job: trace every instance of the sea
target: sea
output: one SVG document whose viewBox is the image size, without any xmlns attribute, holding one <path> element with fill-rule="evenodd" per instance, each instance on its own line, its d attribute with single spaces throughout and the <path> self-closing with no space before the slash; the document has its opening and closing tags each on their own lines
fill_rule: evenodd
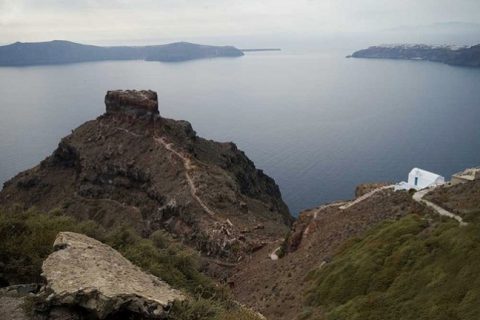
<svg viewBox="0 0 480 320">
<path fill-rule="evenodd" d="M 101 115 L 105 109 L 103 100 L 107 89 L 150 89 L 158 92 L 160 116 L 190 121 L 199 136 L 219 141 L 233 141 L 261 169 L 276 181 L 293 215 L 297 215 L 301 210 L 336 200 L 352 198 L 357 184 L 372 182 L 398 182 L 405 179 L 412 168 L 417 167 L 443 175 L 448 179 L 450 175 L 465 168 L 480 165 L 480 69 L 448 66 L 444 64 L 420 61 L 353 59 L 345 58 L 352 50 L 330 49 L 308 51 L 251 52 L 242 57 L 209 59 L 177 63 L 134 61 L 114 61 L 42 66 L 0 68 L 0 183 L 37 164 L 54 150 L 61 138 L 86 121 Z"/>
</svg>

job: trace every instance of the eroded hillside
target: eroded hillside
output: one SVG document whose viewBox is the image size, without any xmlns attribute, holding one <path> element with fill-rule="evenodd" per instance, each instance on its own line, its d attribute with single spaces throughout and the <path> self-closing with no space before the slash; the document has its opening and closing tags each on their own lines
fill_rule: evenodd
<svg viewBox="0 0 480 320">
<path fill-rule="evenodd" d="M 26 209 L 33 207 L 46 211 L 57 209 L 80 220 L 91 219 L 108 228 L 123 224 L 133 226 L 140 234 L 147 236 L 156 230 L 164 229 L 183 239 L 208 256 L 234 261 L 274 240 L 284 236 L 292 219 L 275 182 L 260 170 L 232 143 L 218 143 L 198 137 L 188 122 L 159 117 L 156 93 L 149 91 L 114 91 L 107 94 L 106 101 L 107 112 L 97 119 L 83 124 L 62 140 L 54 153 L 35 167 L 19 174 L 5 184 L 0 196 L 0 201 L 5 207 L 20 204 Z"/>
</svg>

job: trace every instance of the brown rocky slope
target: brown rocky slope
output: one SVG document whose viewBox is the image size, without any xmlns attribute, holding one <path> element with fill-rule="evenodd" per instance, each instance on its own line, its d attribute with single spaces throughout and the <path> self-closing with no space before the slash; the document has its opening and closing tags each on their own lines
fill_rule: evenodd
<svg viewBox="0 0 480 320">
<path fill-rule="evenodd" d="M 261 171 L 232 143 L 218 143 L 197 137 L 189 122 L 160 118 L 156 93 L 151 91 L 110 91 L 105 97 L 107 112 L 95 120 L 85 123 L 62 140 L 54 153 L 35 167 L 19 174 L 5 184 L 0 194 L 0 207 L 14 207 L 21 205 L 25 209 L 36 207 L 42 211 L 61 212 L 81 220 L 95 220 L 108 230 L 119 225 L 134 226 L 139 235 L 148 236 L 161 228 L 203 253 L 211 274 L 223 279 L 227 276 L 234 298 L 243 304 L 260 312 L 269 319 L 301 319 L 305 307 L 304 292 L 309 285 L 308 275 L 310 271 L 331 265 L 333 258 L 345 247 L 359 239 L 369 230 L 385 220 L 395 220 L 412 213 L 429 220 L 430 209 L 414 201 L 408 192 L 396 192 L 384 183 L 360 185 L 356 191 L 357 201 L 331 203 L 302 212 L 294 224 L 275 182 Z M 471 214 L 478 205 L 475 188 L 459 186 L 432 194 L 437 203 L 450 204 L 465 202 L 456 193 L 467 194 L 472 200 L 461 213 Z M 312 316 L 324 318 L 319 307 Z"/>
<path fill-rule="evenodd" d="M 87 122 L 62 139 L 54 153 L 32 169 L 23 172 L 4 184 L 4 188 L 0 193 L 0 204 L 7 207 L 20 204 L 26 208 L 35 207 L 46 211 L 58 209 L 81 220 L 92 219 L 108 228 L 121 224 L 133 225 L 138 232 L 146 236 L 158 229 L 166 229 L 209 256 L 230 261 L 238 261 L 247 254 L 283 236 L 293 220 L 274 180 L 255 168 L 254 164 L 232 143 L 220 143 L 199 138 L 188 122 L 168 119 L 159 116 L 156 92 L 151 91 L 109 91 L 106 96 L 106 113 L 95 120 Z"/>
<path fill-rule="evenodd" d="M 424 213 L 429 211 L 415 202 L 407 192 L 395 192 L 391 188 L 376 193 L 367 199 L 345 209 L 340 208 L 348 202 L 336 202 L 303 211 L 293 226 L 289 235 L 284 242 L 273 243 L 252 255 L 248 261 L 244 261 L 234 270 L 233 275 L 229 280 L 233 288 L 233 292 L 236 299 L 260 312 L 269 319 L 283 320 L 302 319 L 302 312 L 304 307 L 303 294 L 310 284 L 307 276 L 311 270 L 330 263 L 333 256 L 344 246 L 384 220 L 397 219 L 411 213 Z M 383 184 L 362 185 L 363 189 L 370 190 Z M 271 256 L 273 252 L 283 257 L 273 261 Z M 319 314 L 315 319 L 324 319 Z"/>
</svg>

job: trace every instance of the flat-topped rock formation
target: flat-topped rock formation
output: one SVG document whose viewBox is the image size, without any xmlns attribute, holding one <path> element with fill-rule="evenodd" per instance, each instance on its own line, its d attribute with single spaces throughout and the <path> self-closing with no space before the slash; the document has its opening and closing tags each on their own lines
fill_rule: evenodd
<svg viewBox="0 0 480 320">
<path fill-rule="evenodd" d="M 150 90 L 144 90 L 140 91 L 134 90 L 116 90 L 112 91 L 108 91 L 105 97 L 106 113 L 109 114 L 120 114 L 118 113 L 130 114 L 136 116 L 150 116 L 159 115 L 157 93 Z"/>
<path fill-rule="evenodd" d="M 114 249 L 96 240 L 81 234 L 69 232 L 60 232 L 54 243 L 55 251 L 44 262 L 42 267 L 43 275 L 47 281 L 46 290 L 48 294 L 47 303 L 50 307 L 62 307 L 83 308 L 92 314 L 98 319 L 104 319 L 119 312 L 135 314 L 143 318 L 154 319 L 164 319 L 174 300 L 184 300 L 184 295 L 153 275 L 147 274 L 134 265 Z"/>
</svg>

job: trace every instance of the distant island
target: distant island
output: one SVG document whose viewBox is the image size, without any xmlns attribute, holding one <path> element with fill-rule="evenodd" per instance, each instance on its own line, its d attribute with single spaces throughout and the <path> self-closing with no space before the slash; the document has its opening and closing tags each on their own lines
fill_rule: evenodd
<svg viewBox="0 0 480 320">
<path fill-rule="evenodd" d="M 197 59 L 223 57 L 238 57 L 244 55 L 242 51 L 232 46 L 213 46 L 196 44 L 185 42 L 180 42 L 162 45 L 142 46 L 118 46 L 106 47 L 80 44 L 68 41 L 56 40 L 47 42 L 27 43 L 18 42 L 8 45 L 0 46 L 0 66 L 16 66 L 39 65 L 62 64 L 82 62 L 114 60 L 138 60 L 172 62 L 179 62 Z"/>
<path fill-rule="evenodd" d="M 404 45 L 396 45 L 374 46 L 361 50 L 355 52 L 351 55 L 346 57 L 361 58 L 384 59 L 422 60 L 425 60 L 435 62 L 439 62 L 451 65 L 471 67 L 480 67 L 480 45 L 468 47 L 442 46 L 435 46 L 418 44 L 416 45 Z"/>
</svg>

